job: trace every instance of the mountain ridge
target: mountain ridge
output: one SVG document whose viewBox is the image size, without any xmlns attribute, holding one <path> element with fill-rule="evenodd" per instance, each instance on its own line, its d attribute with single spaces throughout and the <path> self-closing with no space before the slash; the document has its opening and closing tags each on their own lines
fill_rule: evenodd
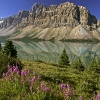
<svg viewBox="0 0 100 100">
<path fill-rule="evenodd" d="M 91 15 L 90 11 L 86 8 L 82 6 L 78 6 L 73 3 L 67 2 L 63 3 L 59 4 L 61 5 L 53 5 L 47 6 L 42 4 L 36 3 L 31 7 L 30 11 L 28 11 L 25 17 L 20 20 L 18 18 L 20 18 L 21 17 L 16 18 L 19 20 L 14 21 L 16 22 L 11 22 L 11 24 L 10 25 L 8 20 L 8 24 L 4 27 L 1 27 L 2 26 L 4 25 L 4 22 L 0 24 L 0 25 L 1 29 L 0 30 L 3 28 L 7 28 L 11 26 L 11 25 L 15 28 L 16 26 L 16 29 L 21 31 L 20 34 L 16 34 L 11 33 L 12 35 L 9 37 L 12 39 L 16 39 L 28 37 L 32 39 L 39 38 L 37 39 L 50 40 L 52 39 L 59 40 L 65 39 L 63 40 L 70 39 L 95 39 L 100 40 L 100 21 L 93 15 Z M 20 16 L 22 13 L 24 14 L 25 12 L 21 12 Z M 19 17 L 19 12 L 18 15 Z M 0 33 L 1 35 L 1 31 Z"/>
</svg>

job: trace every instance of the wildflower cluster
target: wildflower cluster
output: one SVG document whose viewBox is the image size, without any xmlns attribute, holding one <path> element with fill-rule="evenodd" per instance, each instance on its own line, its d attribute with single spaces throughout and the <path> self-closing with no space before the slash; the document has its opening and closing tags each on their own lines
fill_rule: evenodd
<svg viewBox="0 0 100 100">
<path fill-rule="evenodd" d="M 0 99 L 5 100 L 7 100 L 13 98 L 15 96 L 14 100 L 15 99 L 18 100 L 22 99 L 20 100 L 45 100 L 43 99 L 48 100 L 83 100 L 83 97 L 82 96 L 78 96 L 78 98 L 74 97 L 76 96 L 75 94 L 75 90 L 71 87 L 69 83 L 65 84 L 63 83 L 59 84 L 57 83 L 53 85 L 49 82 L 45 82 L 45 81 L 41 79 L 41 77 L 36 75 L 36 73 L 34 73 L 29 70 L 25 71 L 26 70 L 19 70 L 18 66 L 12 66 L 12 68 L 9 64 L 8 66 L 8 70 L 5 74 L 4 72 L 2 78 L 0 81 L 0 95 L 1 95 Z M 100 93 L 94 93 L 92 97 L 91 96 L 90 100 L 100 100 Z"/>
<path fill-rule="evenodd" d="M 13 66 L 12 68 L 9 64 L 8 67 L 8 71 L 5 73 L 3 73 L 2 82 L 2 86 L 4 86 L 6 82 L 9 82 L 13 84 L 19 84 L 21 89 L 21 90 L 25 90 L 23 91 L 29 93 L 34 93 L 36 95 L 37 94 L 38 95 L 40 93 L 44 93 L 44 94 L 50 91 L 50 87 L 46 82 L 42 81 L 41 82 L 41 77 L 40 76 L 36 76 L 36 74 L 31 72 L 30 70 L 24 71 L 26 70 L 21 70 L 21 72 L 18 68 L 18 66 Z"/>
<path fill-rule="evenodd" d="M 75 94 L 73 89 L 71 88 L 69 83 L 67 84 L 62 84 L 60 85 L 62 92 L 68 100 L 70 98 L 71 100 L 72 96 L 73 98 Z"/>
</svg>

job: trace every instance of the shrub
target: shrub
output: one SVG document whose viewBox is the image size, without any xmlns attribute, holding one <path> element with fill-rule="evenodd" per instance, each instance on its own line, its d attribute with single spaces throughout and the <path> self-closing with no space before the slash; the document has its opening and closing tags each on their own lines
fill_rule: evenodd
<svg viewBox="0 0 100 100">
<path fill-rule="evenodd" d="M 100 70 L 99 59 L 97 63 L 96 59 L 93 59 L 91 63 L 90 64 L 89 69 L 88 67 L 89 70 L 94 72 L 95 73 L 100 73 Z"/>
<path fill-rule="evenodd" d="M 0 51 L 2 51 L 2 46 L 0 42 Z"/>
<path fill-rule="evenodd" d="M 78 70 L 80 71 L 84 71 L 85 67 L 83 65 L 79 57 L 78 60 L 72 64 L 72 68 L 73 67 Z"/>
<path fill-rule="evenodd" d="M 13 66 L 14 65 L 18 65 L 20 70 L 21 68 L 22 70 L 22 64 L 20 60 L 16 58 L 8 57 L 6 56 L 8 55 L 6 55 L 1 52 L 0 53 L 0 78 L 2 74 L 2 73 L 7 71 L 7 65 L 9 64 Z"/>
<path fill-rule="evenodd" d="M 62 52 L 61 57 L 60 55 L 59 65 L 62 66 L 69 66 L 70 65 L 69 62 L 69 58 L 67 54 L 65 48 Z"/>
</svg>

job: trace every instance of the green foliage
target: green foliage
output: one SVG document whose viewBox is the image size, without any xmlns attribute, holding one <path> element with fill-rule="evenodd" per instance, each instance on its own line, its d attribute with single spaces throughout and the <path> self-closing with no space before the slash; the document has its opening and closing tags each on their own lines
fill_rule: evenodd
<svg viewBox="0 0 100 100">
<path fill-rule="evenodd" d="M 90 68 L 94 68 L 98 67 L 96 59 L 94 58 L 91 63 L 90 66 Z"/>
<path fill-rule="evenodd" d="M 6 54 L 8 56 L 12 57 L 17 58 L 17 51 L 13 44 L 13 42 L 9 40 L 7 40 L 4 47 L 4 54 Z"/>
<path fill-rule="evenodd" d="M 0 77 L 1 77 L 3 72 L 6 72 L 8 68 L 7 65 L 10 64 L 11 66 L 16 65 L 18 65 L 20 70 L 21 69 L 22 69 L 23 66 L 20 60 L 16 58 L 9 57 L 1 52 L 0 53 Z"/>
<path fill-rule="evenodd" d="M 4 70 L 4 73 L 7 69 L 8 60 L 6 55 L 4 55 L 1 51 L 0 54 L 0 77 Z"/>
<path fill-rule="evenodd" d="M 78 58 L 78 60 L 72 64 L 72 68 L 73 67 L 80 71 L 84 71 L 85 68 L 82 63 L 80 58 Z"/>
<path fill-rule="evenodd" d="M 7 40 L 5 44 L 3 51 L 2 48 L 1 43 L 0 46 L 1 50 L 0 51 L 0 77 L 1 77 L 3 72 L 6 72 L 8 68 L 7 67 L 7 66 L 9 63 L 12 67 L 13 65 L 17 66 L 15 65 L 19 66 L 20 71 L 21 70 L 23 65 L 22 64 L 20 60 L 18 59 L 17 58 L 17 53 L 16 49 L 13 44 L 12 41 Z"/>
<path fill-rule="evenodd" d="M 0 51 L 2 51 L 2 46 L 0 42 Z"/>
<path fill-rule="evenodd" d="M 17 58 L 13 58 L 11 57 L 9 58 L 8 59 L 8 64 L 12 66 L 16 66 L 16 64 L 19 68 L 19 70 L 22 70 L 23 65 L 21 61 Z"/>
<path fill-rule="evenodd" d="M 95 73 L 100 73 L 100 70 L 99 59 L 97 63 L 96 59 L 93 59 L 90 65 L 89 70 L 94 72 Z"/>
<path fill-rule="evenodd" d="M 59 65 L 62 66 L 69 66 L 70 65 L 69 62 L 69 58 L 67 54 L 65 48 L 62 52 L 61 57 L 60 55 Z"/>
<path fill-rule="evenodd" d="M 98 58 L 97 63 L 98 67 L 100 67 L 100 58 Z"/>
</svg>

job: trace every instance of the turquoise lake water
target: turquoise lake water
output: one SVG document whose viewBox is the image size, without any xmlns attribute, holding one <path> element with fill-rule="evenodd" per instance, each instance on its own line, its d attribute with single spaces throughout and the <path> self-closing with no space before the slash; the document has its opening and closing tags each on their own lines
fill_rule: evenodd
<svg viewBox="0 0 100 100">
<path fill-rule="evenodd" d="M 15 46 L 16 46 L 18 53 L 18 58 L 24 60 L 28 60 L 32 61 L 37 60 L 37 59 L 45 62 L 54 63 L 58 63 L 59 59 L 60 56 L 63 49 L 65 48 L 70 60 L 70 64 L 71 63 L 75 61 L 80 57 L 81 60 L 85 66 L 89 66 L 90 63 L 93 58 L 94 58 L 98 59 L 100 56 L 100 43 L 93 44 L 91 43 L 78 43 L 66 42 L 56 41 L 58 42 L 42 41 L 36 41 L 38 42 L 30 41 L 13 41 Z"/>
</svg>

